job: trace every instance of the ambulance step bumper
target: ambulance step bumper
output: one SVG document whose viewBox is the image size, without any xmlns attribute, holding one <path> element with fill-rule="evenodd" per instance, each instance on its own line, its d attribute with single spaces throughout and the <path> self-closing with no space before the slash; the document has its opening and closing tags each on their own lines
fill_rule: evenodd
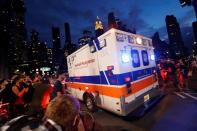
<svg viewBox="0 0 197 131">
<path fill-rule="evenodd" d="M 141 116 L 149 109 L 159 101 L 164 96 L 163 91 L 159 88 L 152 88 L 152 89 L 145 93 L 137 97 L 136 98 L 134 101 L 129 104 L 125 106 L 125 110 L 123 111 L 126 111 L 122 114 L 126 114 L 124 116 L 130 115 L 135 116 Z M 144 102 L 144 98 L 147 94 L 149 96 L 149 100 L 148 100 Z"/>
</svg>

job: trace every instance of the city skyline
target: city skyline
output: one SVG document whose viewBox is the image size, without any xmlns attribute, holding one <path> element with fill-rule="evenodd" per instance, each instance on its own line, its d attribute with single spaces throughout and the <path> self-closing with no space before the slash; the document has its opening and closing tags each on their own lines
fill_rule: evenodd
<svg viewBox="0 0 197 131">
<path fill-rule="evenodd" d="M 72 39 L 74 43 L 77 43 L 77 39 L 82 36 L 82 31 L 85 29 L 91 30 L 93 33 L 94 29 L 94 25 L 97 15 L 103 23 L 105 31 L 107 28 L 107 16 L 109 12 L 114 12 L 115 16 L 119 18 L 129 28 L 136 28 L 138 34 L 146 35 L 146 36 L 150 37 L 157 31 L 160 33 L 161 39 L 166 40 L 168 38 L 165 23 L 165 16 L 173 14 L 177 19 L 180 24 L 180 28 L 187 27 L 191 27 L 192 23 L 195 19 L 195 15 L 194 11 L 192 7 L 186 7 L 182 8 L 178 0 L 172 1 L 171 0 L 159 1 L 154 0 L 148 1 L 143 1 L 141 0 L 133 2 L 126 0 L 122 2 L 114 1 L 113 2 L 109 1 L 96 1 L 92 2 L 84 1 L 83 3 L 77 0 L 73 1 L 65 1 L 61 0 L 58 2 L 54 2 L 50 0 L 46 2 L 47 1 L 36 1 L 30 0 L 25 2 L 25 6 L 27 10 L 26 15 L 26 27 L 29 33 L 31 29 L 36 29 L 40 34 L 41 39 L 47 41 L 50 47 L 52 44 L 51 27 L 56 26 L 60 28 L 61 45 L 63 45 L 65 40 L 64 35 L 64 23 L 67 22 L 70 24 L 71 34 Z M 76 6 L 80 4 L 80 7 Z"/>
</svg>

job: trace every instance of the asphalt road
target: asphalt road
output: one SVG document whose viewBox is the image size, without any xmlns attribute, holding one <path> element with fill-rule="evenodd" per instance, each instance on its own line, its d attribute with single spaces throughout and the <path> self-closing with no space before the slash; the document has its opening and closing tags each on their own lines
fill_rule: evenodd
<svg viewBox="0 0 197 131">
<path fill-rule="evenodd" d="M 197 92 L 195 92 L 191 90 L 185 90 L 182 92 L 176 91 L 178 90 L 172 87 L 169 87 L 164 89 L 166 95 L 155 105 L 145 113 L 145 115 L 140 118 L 136 118 L 132 116 L 129 116 L 130 120 L 124 120 L 123 118 L 113 114 L 104 110 L 100 109 L 94 113 L 92 114 L 95 118 L 97 123 L 101 126 L 99 130 L 108 131 L 193 131 L 197 130 Z M 84 105 L 81 106 L 84 107 Z"/>
</svg>

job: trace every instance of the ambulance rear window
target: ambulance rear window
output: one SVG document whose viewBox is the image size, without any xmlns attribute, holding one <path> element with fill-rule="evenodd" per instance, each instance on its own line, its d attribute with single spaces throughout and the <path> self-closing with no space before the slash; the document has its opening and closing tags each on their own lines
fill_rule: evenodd
<svg viewBox="0 0 197 131">
<path fill-rule="evenodd" d="M 131 51 L 132 63 L 133 67 L 139 67 L 140 65 L 140 61 L 139 54 L 137 50 L 132 49 Z"/>
<path fill-rule="evenodd" d="M 148 54 L 146 50 L 142 50 L 141 52 L 143 63 L 144 66 L 150 65 L 149 64 Z"/>
</svg>

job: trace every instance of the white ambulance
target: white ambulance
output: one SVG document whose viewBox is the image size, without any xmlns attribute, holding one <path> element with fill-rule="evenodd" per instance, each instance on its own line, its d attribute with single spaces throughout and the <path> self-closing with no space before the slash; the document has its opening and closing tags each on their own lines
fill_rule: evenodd
<svg viewBox="0 0 197 131">
<path fill-rule="evenodd" d="M 121 116 L 125 116 L 136 109 L 142 105 L 147 105 L 154 98 L 162 94 L 158 87 L 158 82 L 156 78 L 155 71 L 156 64 L 155 64 L 153 48 L 151 39 L 138 35 L 115 29 L 111 29 L 106 32 L 91 43 L 85 45 L 67 57 L 68 68 L 69 78 L 70 80 L 67 84 L 69 92 L 84 102 L 89 110 L 93 110 L 97 106 L 112 112 Z"/>
</svg>

